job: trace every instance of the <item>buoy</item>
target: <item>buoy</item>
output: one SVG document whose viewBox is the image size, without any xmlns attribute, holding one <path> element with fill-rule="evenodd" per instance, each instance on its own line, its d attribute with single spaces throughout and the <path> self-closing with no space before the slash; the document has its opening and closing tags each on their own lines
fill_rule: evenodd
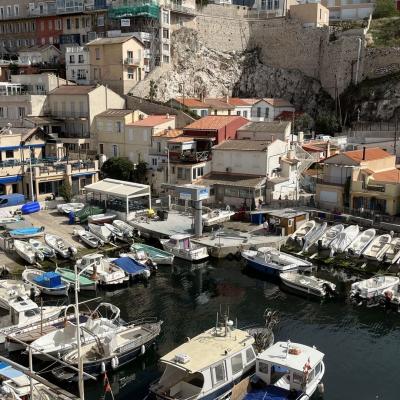
<svg viewBox="0 0 400 400">
<path fill-rule="evenodd" d="M 321 382 L 320 382 L 317 387 L 320 394 L 323 394 L 324 392 L 324 384 Z"/>
<path fill-rule="evenodd" d="M 142 355 L 145 354 L 146 350 L 145 346 L 143 344 L 141 347 L 141 353 Z"/>
<path fill-rule="evenodd" d="M 101 372 L 103 375 L 106 371 L 105 363 L 103 362 L 101 362 Z"/>
<path fill-rule="evenodd" d="M 111 362 L 111 366 L 113 370 L 117 369 L 119 365 L 119 363 L 118 356 L 117 358 L 116 356 L 112 358 Z"/>
</svg>

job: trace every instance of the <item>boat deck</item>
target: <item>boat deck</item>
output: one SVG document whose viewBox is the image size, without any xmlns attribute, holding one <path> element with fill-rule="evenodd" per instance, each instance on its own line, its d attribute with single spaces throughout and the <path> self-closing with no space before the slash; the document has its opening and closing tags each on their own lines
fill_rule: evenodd
<svg viewBox="0 0 400 400">
<path fill-rule="evenodd" d="M 285 389 L 273 386 L 269 386 L 269 387 L 261 389 L 255 389 L 248 393 L 246 395 L 242 400 L 285 400 L 290 399 L 295 400 L 300 398 L 302 394 L 301 393 L 297 393 L 295 398 L 291 392 Z"/>
</svg>

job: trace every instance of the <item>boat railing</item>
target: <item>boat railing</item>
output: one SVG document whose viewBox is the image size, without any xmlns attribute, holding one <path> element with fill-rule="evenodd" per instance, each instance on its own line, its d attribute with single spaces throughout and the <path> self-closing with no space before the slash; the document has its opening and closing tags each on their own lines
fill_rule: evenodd
<svg viewBox="0 0 400 400">
<path fill-rule="evenodd" d="M 156 317 L 142 317 L 144 318 L 135 319 L 126 324 L 128 325 L 140 325 L 148 323 L 149 324 L 158 322 L 158 318 Z"/>
</svg>

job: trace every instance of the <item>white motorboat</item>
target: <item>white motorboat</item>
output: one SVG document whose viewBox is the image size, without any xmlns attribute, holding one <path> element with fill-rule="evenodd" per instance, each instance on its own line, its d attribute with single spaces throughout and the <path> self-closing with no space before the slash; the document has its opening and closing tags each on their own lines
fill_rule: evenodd
<svg viewBox="0 0 400 400">
<path fill-rule="evenodd" d="M 120 325 L 119 320 L 120 312 L 119 308 L 109 303 L 101 303 L 93 312 L 87 320 L 87 321 L 81 324 L 80 340 L 83 345 L 99 340 L 111 334 L 116 333 L 124 329 L 124 327 Z M 47 354 L 58 357 L 76 348 L 77 342 L 77 327 L 73 321 L 67 321 L 65 325 L 61 328 L 44 335 L 31 343 L 32 349 L 32 354 L 36 357 L 43 360 L 48 360 Z"/>
<path fill-rule="evenodd" d="M 23 271 L 22 276 L 23 280 L 28 283 L 37 288 L 44 294 L 58 296 L 67 296 L 69 288 L 69 283 L 62 281 L 60 274 L 53 272 L 44 272 L 40 270 L 36 269 L 28 268 Z"/>
<path fill-rule="evenodd" d="M 109 243 L 112 238 L 112 233 L 107 227 L 100 225 L 89 223 L 88 226 L 90 232 L 92 233 L 105 243 Z"/>
<path fill-rule="evenodd" d="M 130 251 L 138 255 L 138 252 L 143 252 L 155 263 L 161 265 L 172 265 L 174 259 L 174 255 L 168 252 L 146 244 L 140 243 L 133 243 L 130 248 Z"/>
<path fill-rule="evenodd" d="M 235 384 L 239 384 L 254 368 L 256 356 L 253 346 L 255 338 L 246 331 L 234 328 L 232 321 L 227 321 L 221 325 L 217 322 L 216 326 L 190 339 L 164 356 L 160 360 L 165 369 L 160 379 L 149 387 L 151 394 L 160 400 L 175 400 L 188 399 L 192 400 L 229 399 Z"/>
<path fill-rule="evenodd" d="M 195 244 L 191 240 L 191 235 L 183 234 L 171 235 L 170 239 L 161 239 L 160 241 L 163 247 L 163 249 L 171 253 L 175 256 L 192 262 L 204 260 L 209 257 L 207 247 Z"/>
<path fill-rule="evenodd" d="M 0 307 L 6 310 L 10 310 L 10 302 L 18 299 L 22 300 L 27 299 L 40 295 L 40 290 L 36 288 L 29 284 L 27 284 L 22 281 L 14 280 L 0 280 Z"/>
<path fill-rule="evenodd" d="M 130 279 L 121 268 L 106 258 L 101 254 L 90 254 L 83 257 L 77 261 L 77 267 L 81 270 L 85 269 L 84 274 L 89 277 L 93 280 L 97 282 L 98 285 L 103 286 L 113 286 L 125 283 Z"/>
<path fill-rule="evenodd" d="M 351 225 L 346 228 L 331 242 L 330 246 L 331 250 L 330 254 L 331 258 L 334 254 L 344 252 L 349 245 L 355 240 L 359 233 L 359 226 L 357 225 Z"/>
<path fill-rule="evenodd" d="M 66 242 L 65 240 L 58 236 L 53 234 L 45 234 L 45 243 L 49 246 L 54 249 L 57 254 L 64 258 L 70 258 L 76 255 L 77 251 L 76 247 L 73 246 Z"/>
<path fill-rule="evenodd" d="M 88 217 L 88 222 L 92 224 L 97 224 L 112 223 L 113 220 L 117 217 L 116 214 L 108 213 L 104 213 L 102 214 L 98 214 L 92 215 Z"/>
<path fill-rule="evenodd" d="M 381 261 L 389 247 L 393 237 L 389 234 L 384 234 L 374 238 L 368 246 L 363 252 L 362 255 L 367 258 L 374 260 Z"/>
<path fill-rule="evenodd" d="M 312 220 L 309 220 L 301 225 L 294 233 L 289 236 L 291 238 L 301 243 L 305 242 L 307 238 L 317 227 L 316 221 Z"/>
<path fill-rule="evenodd" d="M 389 264 L 393 264 L 397 263 L 400 259 L 400 237 L 394 237 L 396 238 L 392 238 L 390 245 L 386 251 L 384 255 L 383 260 L 384 262 Z"/>
<path fill-rule="evenodd" d="M 217 210 L 211 210 L 208 212 L 202 215 L 202 221 L 204 226 L 210 226 L 217 225 L 230 220 L 230 219 L 235 213 L 229 210 L 223 210 L 225 209 L 220 210 L 216 209 Z"/>
<path fill-rule="evenodd" d="M 17 254 L 24 260 L 30 264 L 34 264 L 37 260 L 42 261 L 44 260 L 44 255 L 40 252 L 36 251 L 36 250 L 30 243 L 23 241 L 14 239 L 14 247 Z"/>
<path fill-rule="evenodd" d="M 317 390 L 322 390 L 320 384 L 323 378 L 325 371 L 325 366 L 323 360 L 324 354 L 315 348 L 298 343 L 292 343 L 290 340 L 286 342 L 277 342 L 258 355 L 256 361 L 256 371 L 250 380 L 250 385 L 246 388 L 247 395 L 240 397 L 244 400 L 270 400 L 274 399 L 279 400 L 289 399 L 304 400 L 309 400 Z"/>
<path fill-rule="evenodd" d="M 360 300 L 369 304 L 379 300 L 380 297 L 389 289 L 394 292 L 398 292 L 399 281 L 399 277 L 387 275 L 379 275 L 368 279 L 353 283 L 351 286 L 350 295 L 351 298 L 357 301 Z"/>
<path fill-rule="evenodd" d="M 315 229 L 309 232 L 308 236 L 307 234 L 304 240 L 303 251 L 307 251 L 314 243 L 318 241 L 318 240 L 325 232 L 327 228 L 327 224 L 328 223 L 324 222 L 316 225 Z"/>
<path fill-rule="evenodd" d="M 348 253 L 356 256 L 360 256 L 362 253 L 374 238 L 376 234 L 376 230 L 372 228 L 364 231 L 360 233 L 354 241 L 347 247 L 346 252 L 349 252 Z"/>
<path fill-rule="evenodd" d="M 112 224 L 124 233 L 127 238 L 132 238 L 134 235 L 134 228 L 130 225 L 124 221 L 115 219 L 112 223 Z"/>
<path fill-rule="evenodd" d="M 76 229 L 78 230 L 74 230 L 74 235 L 78 236 L 81 241 L 82 241 L 90 247 L 92 248 L 96 248 L 100 247 L 104 245 L 104 242 L 98 237 L 89 231 L 87 231 L 83 229 Z"/>
<path fill-rule="evenodd" d="M 333 240 L 344 230 L 344 226 L 342 224 L 338 224 L 331 227 L 327 229 L 323 235 L 318 239 L 318 242 L 320 242 L 323 249 L 327 249 Z"/>
<path fill-rule="evenodd" d="M 246 250 L 241 253 L 242 257 L 246 260 L 248 267 L 262 273 L 271 278 L 279 279 L 281 273 L 291 271 L 297 271 L 299 267 L 311 267 L 312 263 L 308 261 L 280 251 L 277 249 L 270 247 L 262 247 L 257 250 Z"/>
<path fill-rule="evenodd" d="M 61 204 L 57 205 L 57 210 L 59 213 L 68 214 L 71 212 L 76 212 L 82 210 L 85 206 L 85 204 L 83 203 L 63 203 L 65 204 Z"/>
<path fill-rule="evenodd" d="M 36 251 L 37 252 L 43 254 L 44 257 L 50 258 L 54 258 L 56 255 L 56 253 L 54 249 L 38 240 L 34 239 L 29 239 L 29 243 Z"/>
<path fill-rule="evenodd" d="M 125 258 L 127 257 L 142 265 L 152 270 L 152 271 L 157 270 L 157 263 L 155 263 L 152 259 L 146 252 L 142 250 L 138 250 L 138 251 L 135 250 L 127 253 L 120 253 L 120 257 Z"/>
<path fill-rule="evenodd" d="M 125 236 L 124 232 L 120 230 L 120 229 L 113 225 L 112 224 L 104 223 L 104 227 L 105 227 L 110 230 L 110 231 L 115 239 L 120 239 L 118 240 L 124 241 L 126 237 Z"/>
<path fill-rule="evenodd" d="M 286 272 L 279 275 L 283 284 L 292 289 L 296 290 L 304 294 L 320 297 L 324 297 L 331 296 L 335 295 L 336 289 L 336 285 L 330 282 L 316 277 L 311 275 L 306 275 L 295 272 Z"/>
</svg>

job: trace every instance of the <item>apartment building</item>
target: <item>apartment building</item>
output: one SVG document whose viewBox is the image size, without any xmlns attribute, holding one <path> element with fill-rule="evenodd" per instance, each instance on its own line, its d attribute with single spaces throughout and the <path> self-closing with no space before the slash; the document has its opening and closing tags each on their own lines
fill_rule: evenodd
<svg viewBox="0 0 400 400">
<path fill-rule="evenodd" d="M 283 121 L 274 121 L 272 122 L 249 122 L 237 130 L 237 139 L 258 140 L 267 140 L 272 141 L 278 139 L 284 141 L 288 141 L 291 137 L 291 122 Z"/>
<path fill-rule="evenodd" d="M 21 65 L 49 64 L 54 64 L 59 62 L 61 57 L 61 51 L 51 44 L 34 46 L 25 47 L 21 47 L 18 52 L 19 56 L 19 61 L 17 62 Z"/>
<path fill-rule="evenodd" d="M 128 93 L 140 80 L 144 79 L 144 46 L 140 41 L 132 36 L 121 36 L 117 37 L 105 38 L 96 39 L 88 43 L 91 71 L 90 73 L 92 82 L 101 82 L 116 92 L 122 95 Z"/>
<path fill-rule="evenodd" d="M 361 0 L 322 0 L 321 4 L 329 9 L 329 16 L 330 20 L 360 20 L 369 17 L 373 12 L 375 5 L 375 1 Z"/>
<path fill-rule="evenodd" d="M 90 84 L 90 67 L 89 48 L 82 46 L 73 46 L 69 47 L 66 47 L 65 57 L 66 75 L 66 79 L 81 85 L 86 85 Z"/>
</svg>

